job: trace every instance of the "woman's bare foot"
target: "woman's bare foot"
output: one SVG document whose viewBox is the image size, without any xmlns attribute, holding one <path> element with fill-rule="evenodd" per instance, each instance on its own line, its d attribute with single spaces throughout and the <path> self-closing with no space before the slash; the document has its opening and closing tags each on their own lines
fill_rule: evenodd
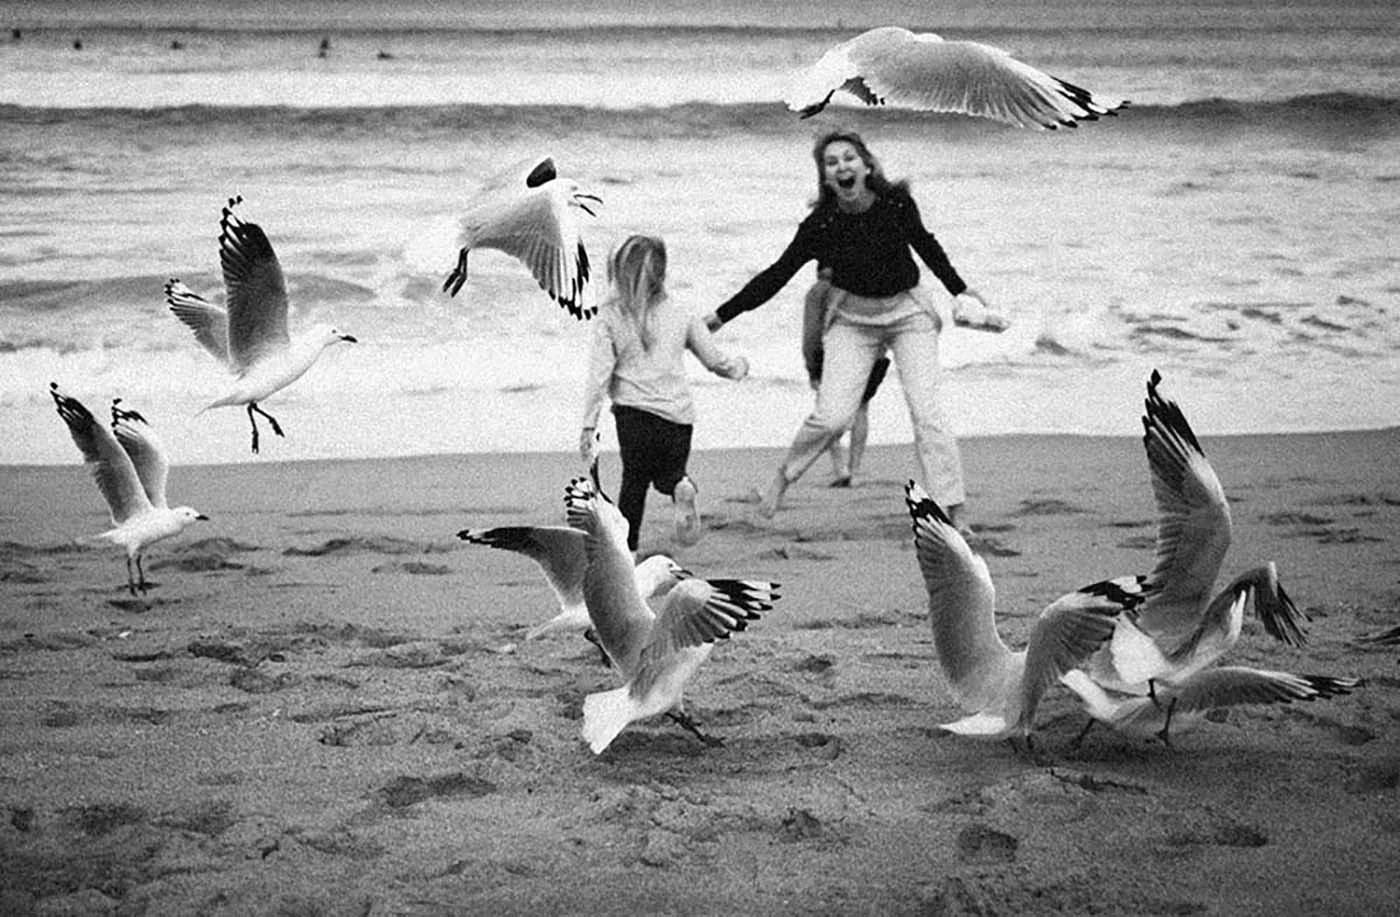
<svg viewBox="0 0 1400 917">
<path fill-rule="evenodd" d="M 770 483 L 768 490 L 763 496 L 759 504 L 758 513 L 762 518 L 769 519 L 773 517 L 780 506 L 788 484 L 784 471 L 781 467 Z"/>
</svg>

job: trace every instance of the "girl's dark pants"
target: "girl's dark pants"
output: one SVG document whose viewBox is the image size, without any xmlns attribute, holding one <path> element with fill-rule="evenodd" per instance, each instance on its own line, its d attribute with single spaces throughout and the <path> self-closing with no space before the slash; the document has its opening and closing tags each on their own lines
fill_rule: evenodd
<svg viewBox="0 0 1400 917">
<path fill-rule="evenodd" d="M 628 547 L 636 551 L 642 523 L 648 486 L 653 486 L 659 492 L 670 497 L 676 485 L 685 475 L 691 447 L 693 425 L 679 424 L 641 409 L 615 405 L 612 410 L 615 420 L 622 466 L 622 478 L 618 500 L 619 510 L 629 524 Z"/>
</svg>

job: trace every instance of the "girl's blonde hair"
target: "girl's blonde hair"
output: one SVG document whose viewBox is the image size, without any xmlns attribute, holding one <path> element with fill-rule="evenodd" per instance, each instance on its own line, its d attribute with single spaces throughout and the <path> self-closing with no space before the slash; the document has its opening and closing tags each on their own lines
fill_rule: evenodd
<svg viewBox="0 0 1400 917">
<path fill-rule="evenodd" d="M 634 322 L 644 350 L 650 350 L 655 338 L 650 326 L 651 309 L 666 297 L 665 284 L 667 257 L 665 244 L 660 238 L 637 234 L 627 238 L 612 253 L 608 262 L 608 279 L 612 287 L 610 301 L 616 303 Z"/>
</svg>

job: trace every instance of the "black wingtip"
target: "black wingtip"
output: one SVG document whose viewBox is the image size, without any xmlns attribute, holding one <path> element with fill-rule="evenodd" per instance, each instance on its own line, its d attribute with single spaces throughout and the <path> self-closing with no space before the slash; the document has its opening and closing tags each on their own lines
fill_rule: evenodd
<svg viewBox="0 0 1400 917">
<path fill-rule="evenodd" d="M 558 177 L 557 169 L 552 157 L 544 157 L 532 170 L 527 177 L 525 183 L 528 188 L 538 187 Z"/>
<path fill-rule="evenodd" d="M 916 526 L 920 517 L 931 516 L 935 520 L 951 527 L 955 526 L 942 507 L 927 495 L 918 498 L 914 497 L 913 491 L 920 486 L 911 478 L 905 485 L 905 494 L 907 506 Z"/>
<path fill-rule="evenodd" d="M 1196 452 L 1204 455 L 1204 451 L 1183 412 L 1175 402 L 1160 395 L 1158 387 L 1162 381 L 1161 375 L 1154 367 L 1147 383 L 1147 397 L 1144 403 L 1145 415 L 1142 419 L 1144 430 L 1144 439 L 1150 437 L 1154 426 L 1160 426 L 1179 436 Z"/>
</svg>

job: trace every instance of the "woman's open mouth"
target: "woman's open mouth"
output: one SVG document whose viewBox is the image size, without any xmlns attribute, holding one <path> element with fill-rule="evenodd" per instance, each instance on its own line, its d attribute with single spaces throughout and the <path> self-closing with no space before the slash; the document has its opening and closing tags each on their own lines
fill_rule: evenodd
<svg viewBox="0 0 1400 917">
<path fill-rule="evenodd" d="M 856 181 L 855 176 L 851 176 L 840 176 L 836 178 L 836 182 L 839 187 L 845 190 L 849 190 L 855 187 Z"/>
</svg>

